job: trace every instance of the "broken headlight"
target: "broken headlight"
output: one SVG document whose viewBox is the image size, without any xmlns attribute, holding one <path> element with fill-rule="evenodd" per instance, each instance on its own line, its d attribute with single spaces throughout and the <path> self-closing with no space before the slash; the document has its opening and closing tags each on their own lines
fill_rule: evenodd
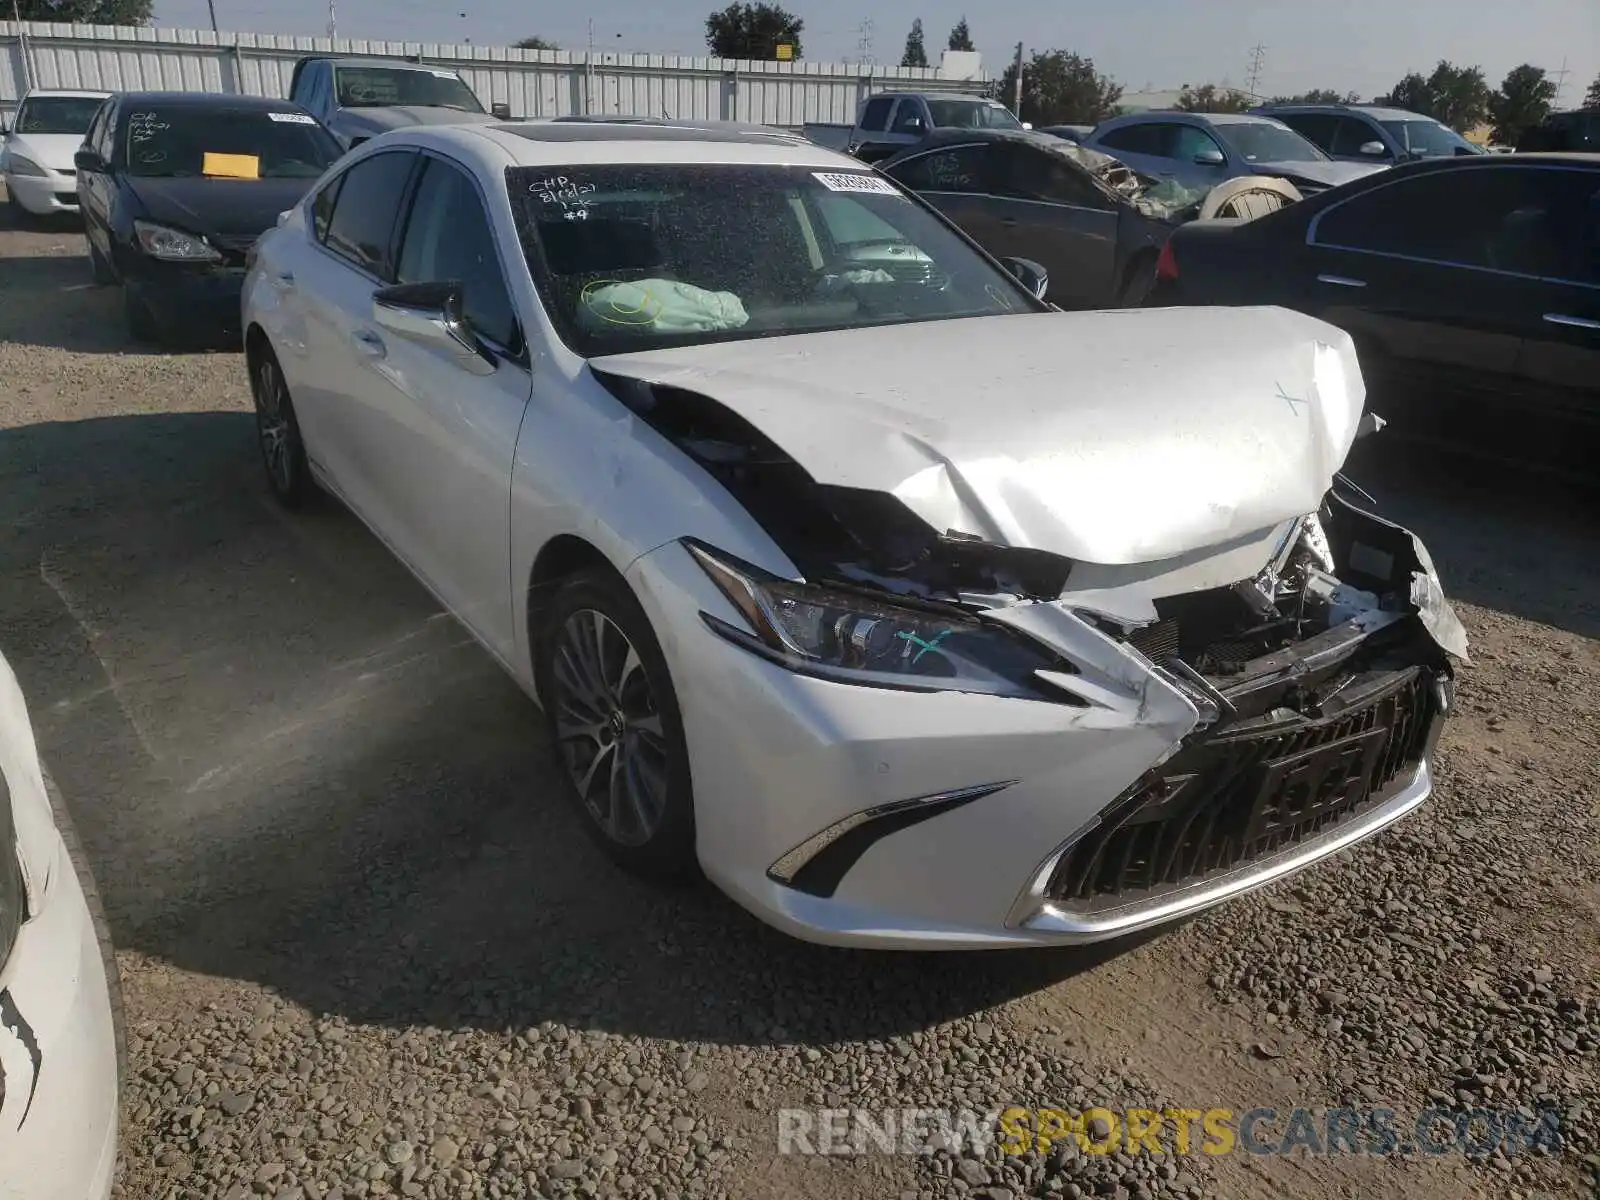
<svg viewBox="0 0 1600 1200">
<path fill-rule="evenodd" d="M 957 691 L 1031 698 L 1058 698 L 1036 684 L 1034 676 L 1038 670 L 1071 671 L 1071 667 L 1035 644 L 961 613 L 906 607 L 856 592 L 786 580 L 688 540 L 685 547 L 749 623 L 752 635 L 706 613 L 701 615 L 713 631 L 795 671 L 858 685 L 934 691 Z"/>
</svg>

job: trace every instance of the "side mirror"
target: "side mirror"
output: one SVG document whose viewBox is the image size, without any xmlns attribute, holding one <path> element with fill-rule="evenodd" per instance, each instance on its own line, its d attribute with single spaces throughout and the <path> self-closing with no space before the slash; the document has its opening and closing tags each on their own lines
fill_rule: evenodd
<svg viewBox="0 0 1600 1200">
<path fill-rule="evenodd" d="M 457 280 L 394 285 L 374 292 L 372 318 L 379 327 L 406 339 L 439 351 L 451 362 L 476 375 L 491 375 L 497 364 L 472 333 L 463 313 L 462 285 Z"/>
<path fill-rule="evenodd" d="M 907 120 L 905 124 L 906 129 L 913 132 L 920 132 L 923 128 L 923 120 L 919 117 L 912 117 Z"/>
<path fill-rule="evenodd" d="M 1370 157 L 1385 157 L 1389 154 L 1386 147 L 1381 141 L 1373 140 L 1361 144 L 1358 149 L 1359 155 Z"/>
<path fill-rule="evenodd" d="M 1037 298 L 1043 300 L 1048 290 L 1048 273 L 1045 267 L 1033 260 L 1017 257 L 1009 257 L 1001 260 L 1002 265 L 1026 287 Z"/>
<path fill-rule="evenodd" d="M 107 164 L 98 152 L 87 148 L 81 148 L 74 154 L 74 164 L 77 169 L 87 172 L 103 172 L 107 170 Z"/>
<path fill-rule="evenodd" d="M 511 119 L 511 111 L 508 102 L 493 102 L 490 107 L 490 112 L 492 116 L 498 120 L 507 121 Z"/>
<path fill-rule="evenodd" d="M 1031 122 L 1022 122 L 1022 128 L 1025 130 L 1032 131 L 1034 127 Z"/>
<path fill-rule="evenodd" d="M 1206 149 L 1195 154 L 1193 160 L 1197 165 L 1214 166 L 1222 166 L 1225 162 L 1225 158 L 1221 151 L 1214 149 Z"/>
</svg>

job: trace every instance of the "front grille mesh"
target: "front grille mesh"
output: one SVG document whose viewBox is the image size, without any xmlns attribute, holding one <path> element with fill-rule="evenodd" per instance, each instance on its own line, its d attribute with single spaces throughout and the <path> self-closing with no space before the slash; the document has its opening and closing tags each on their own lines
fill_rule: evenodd
<svg viewBox="0 0 1600 1200">
<path fill-rule="evenodd" d="M 1150 774 L 1107 810 L 1104 821 L 1063 854 L 1048 883 L 1047 894 L 1052 900 L 1093 906 L 1110 898 L 1130 902 L 1228 871 L 1310 838 L 1364 810 L 1425 753 L 1434 722 L 1442 717 L 1434 703 L 1432 675 L 1413 667 L 1361 706 L 1285 730 L 1231 736 L 1224 730 L 1184 750 Z"/>
</svg>

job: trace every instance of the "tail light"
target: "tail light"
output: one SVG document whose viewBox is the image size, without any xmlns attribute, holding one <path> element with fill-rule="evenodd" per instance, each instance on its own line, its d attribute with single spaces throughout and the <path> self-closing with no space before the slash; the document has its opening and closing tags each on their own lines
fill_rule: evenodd
<svg viewBox="0 0 1600 1200">
<path fill-rule="evenodd" d="M 1172 242 L 1170 240 L 1162 246 L 1156 266 L 1156 276 L 1159 281 L 1176 281 L 1179 276 L 1178 266 Z"/>
</svg>

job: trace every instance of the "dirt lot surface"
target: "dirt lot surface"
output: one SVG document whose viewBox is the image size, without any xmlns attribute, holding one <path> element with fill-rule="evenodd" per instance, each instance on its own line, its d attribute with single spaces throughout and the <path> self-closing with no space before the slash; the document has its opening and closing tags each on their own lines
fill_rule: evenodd
<svg viewBox="0 0 1600 1200">
<path fill-rule="evenodd" d="M 125 340 L 117 291 L 90 287 L 81 234 L 68 225 L 19 227 L 0 218 L 0 597 L 0 637 L 32 703 L 39 741 L 96 863 L 117 939 L 131 1030 L 120 1195 L 145 1198 L 426 1196 L 805 1197 L 1518 1197 L 1591 1195 L 1600 1158 L 1600 539 L 1592 494 L 1393 445 L 1353 474 L 1429 542 L 1474 641 L 1431 802 L 1399 827 L 1319 868 L 1156 938 L 1099 951 L 920 957 L 833 952 L 784 940 L 706 888 L 667 892 L 620 875 L 595 851 L 560 798 L 532 706 L 348 513 L 281 514 L 261 481 L 239 356 L 154 353 Z M 1045 1154 L 779 1155 L 780 1107 L 1277 1109 L 1254 1133 L 1275 1144 L 1295 1107 L 1380 1106 L 1395 1109 L 1403 1143 L 1424 1108 L 1554 1111 L 1565 1142 L 1556 1153 L 1229 1154 L 1085 1154 L 1070 1138 Z"/>
</svg>

